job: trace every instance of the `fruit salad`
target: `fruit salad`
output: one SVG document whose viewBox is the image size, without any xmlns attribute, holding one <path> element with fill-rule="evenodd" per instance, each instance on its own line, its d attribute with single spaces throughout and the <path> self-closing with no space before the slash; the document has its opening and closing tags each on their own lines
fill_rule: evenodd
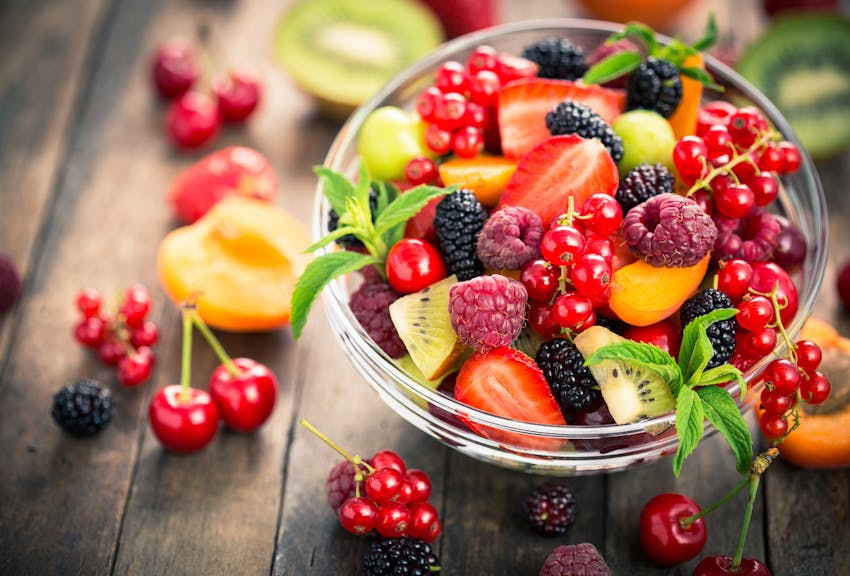
<svg viewBox="0 0 850 576">
<path fill-rule="evenodd" d="M 674 413 L 680 448 L 673 465 L 676 472 L 702 436 L 704 419 L 716 427 L 732 445 L 739 469 L 748 469 L 753 445 L 737 404 L 745 384 L 741 373 L 775 350 L 783 352 L 765 370 L 760 423 L 765 436 L 778 443 L 794 428 L 799 404 L 821 402 L 823 374 L 796 352 L 814 344 L 793 339 L 786 329 L 798 312 L 798 289 L 793 279 L 807 251 L 803 232 L 773 209 L 785 176 L 798 170 L 803 158 L 798 148 L 774 130 L 759 109 L 710 97 L 720 89 L 703 67 L 702 51 L 714 41 L 713 23 L 696 43 L 662 45 L 645 25 L 633 24 L 590 51 L 565 38 L 544 37 L 513 54 L 481 44 L 463 61 L 445 61 L 410 110 L 386 106 L 370 112 L 358 136 L 359 176 L 317 169 L 328 204 L 327 233 L 311 249 L 337 245 L 310 264 L 294 290 L 292 321 L 294 335 L 300 336 L 310 308 L 322 287 L 339 275 L 351 276 L 350 311 L 376 345 L 413 379 L 460 403 L 456 416 L 475 433 L 510 447 L 548 451 L 579 449 L 603 451 L 619 448 L 589 439 L 580 446 L 483 425 L 463 415 L 464 406 L 525 423 L 567 426 L 627 424 Z M 632 436 L 631 442 L 650 441 L 653 434 Z"/>
</svg>

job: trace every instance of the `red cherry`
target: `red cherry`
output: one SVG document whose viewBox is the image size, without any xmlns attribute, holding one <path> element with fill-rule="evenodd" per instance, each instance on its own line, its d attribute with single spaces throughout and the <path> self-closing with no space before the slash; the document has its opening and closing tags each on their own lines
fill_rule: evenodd
<svg viewBox="0 0 850 576">
<path fill-rule="evenodd" d="M 378 470 L 386 468 L 391 468 L 396 470 L 403 476 L 406 472 L 406 467 L 402 458 L 398 454 L 391 450 L 381 450 L 373 455 L 370 460 L 371 464 L 375 470 Z"/>
<path fill-rule="evenodd" d="M 76 301 L 76 305 L 79 311 L 83 314 L 84 318 L 90 318 L 98 315 L 102 302 L 102 298 L 99 292 L 93 289 L 83 289 L 77 296 Z"/>
<path fill-rule="evenodd" d="M 401 490 L 404 479 L 401 473 L 393 468 L 377 469 L 367 477 L 365 484 L 366 494 L 374 501 L 379 504 L 391 501 L 396 498 Z"/>
<path fill-rule="evenodd" d="M 233 69 L 224 77 L 220 78 L 214 82 L 212 89 L 217 99 L 219 114 L 223 120 L 231 122 L 241 122 L 247 119 L 255 110 L 260 102 L 261 94 L 261 88 L 259 78 L 253 71 L 246 69 Z"/>
<path fill-rule="evenodd" d="M 646 504 L 641 513 L 640 522 L 640 538 L 642 547 L 647 556 L 655 563 L 668 566 L 681 563 L 697 556 L 704 547 L 707 537 L 705 523 L 702 518 L 693 522 L 686 527 L 682 525 L 683 520 L 700 512 L 700 508 L 696 502 L 684 495 L 673 493 L 665 493 L 655 497 Z"/>
<path fill-rule="evenodd" d="M 671 320 L 667 319 L 642 327 L 630 326 L 623 334 L 624 337 L 635 342 L 643 342 L 652 344 L 665 351 L 675 358 L 678 357 L 679 350 L 681 343 L 681 329 Z"/>
<path fill-rule="evenodd" d="M 239 372 L 235 375 L 229 371 L 227 366 L 223 364 L 216 368 L 209 380 L 209 391 L 219 410 L 221 418 L 232 429 L 243 432 L 252 432 L 259 428 L 270 416 L 275 406 L 278 385 L 276 375 L 266 366 L 248 358 L 234 358 L 233 362 Z"/>
<path fill-rule="evenodd" d="M 441 255 L 438 249 L 429 243 L 419 239 L 405 238 L 396 243 L 387 254 L 386 271 L 388 281 L 395 290 L 404 294 L 415 293 L 447 276 L 447 271 Z"/>
<path fill-rule="evenodd" d="M 175 38 L 161 44 L 154 53 L 152 65 L 152 75 L 155 87 L 164 98 L 171 99 L 181 95 L 188 91 L 199 77 L 199 69 L 193 47 L 189 41 L 181 38 Z"/>
<path fill-rule="evenodd" d="M 391 501 L 384 503 L 380 506 L 376 520 L 375 527 L 380 534 L 385 537 L 399 537 L 404 535 L 408 528 L 410 521 L 410 512 L 407 506 L 397 502 Z"/>
<path fill-rule="evenodd" d="M 189 387 L 184 394 L 182 386 L 174 384 L 159 390 L 152 399 L 149 409 L 149 422 L 157 438 L 167 448 L 178 453 L 188 453 L 197 451 L 205 447 L 213 438 L 217 431 L 220 417 L 218 409 L 208 392 Z"/>
<path fill-rule="evenodd" d="M 144 382 L 149 378 L 153 368 L 154 362 L 154 356 L 150 349 L 146 347 L 141 347 L 136 352 L 128 354 L 120 359 L 118 363 L 118 378 L 121 384 L 128 387 L 134 387 Z"/>
<path fill-rule="evenodd" d="M 201 147 L 212 139 L 218 131 L 220 120 L 216 106 L 208 96 L 197 92 L 187 92 L 171 105 L 167 114 L 167 131 L 173 142 L 179 147 L 189 149 Z"/>
<path fill-rule="evenodd" d="M 432 505 L 426 502 L 417 502 L 409 506 L 410 518 L 410 523 L 406 532 L 407 536 L 414 538 L 420 538 L 428 543 L 432 542 L 437 539 L 442 529 L 442 525 L 439 519 L 437 511 Z"/>
<path fill-rule="evenodd" d="M 359 535 L 363 535 L 371 532 L 375 525 L 378 513 L 378 508 L 373 502 L 366 498 L 360 497 L 354 497 L 346 500 L 340 508 L 338 514 L 341 525 L 349 532 Z"/>
<path fill-rule="evenodd" d="M 733 558 L 729 556 L 714 556 L 704 558 L 694 569 L 692 576 L 771 576 L 769 571 L 765 565 L 758 560 L 746 558 L 742 558 L 740 566 L 734 569 L 731 568 Z"/>
</svg>

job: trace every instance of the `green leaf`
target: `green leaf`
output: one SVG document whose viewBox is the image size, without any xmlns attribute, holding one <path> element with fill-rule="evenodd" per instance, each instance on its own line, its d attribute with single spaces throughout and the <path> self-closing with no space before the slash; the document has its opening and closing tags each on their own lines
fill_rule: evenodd
<svg viewBox="0 0 850 576">
<path fill-rule="evenodd" d="M 648 26 L 639 22 L 629 22 L 623 31 L 614 35 L 615 39 L 629 38 L 634 38 L 639 40 L 645 44 L 650 54 L 654 54 L 657 50 L 658 46 L 654 31 Z"/>
<path fill-rule="evenodd" d="M 733 308 L 722 308 L 698 317 L 693 320 L 684 328 L 679 357 L 679 365 L 685 382 L 689 385 L 697 381 L 713 355 L 714 351 L 705 331 L 714 322 L 731 318 L 737 314 L 737 310 Z"/>
<path fill-rule="evenodd" d="M 703 36 L 691 45 L 695 49 L 699 51 L 704 51 L 711 47 L 716 43 L 718 35 L 718 31 L 715 18 L 713 13 L 710 13 L 708 21 Z"/>
<path fill-rule="evenodd" d="M 347 234 L 355 233 L 359 232 L 359 229 L 351 226 L 341 226 L 329 233 L 313 244 L 304 250 L 304 253 L 308 253 L 313 252 L 327 245 L 341 237 Z"/>
<path fill-rule="evenodd" d="M 678 389 L 682 384 L 682 374 L 675 360 L 670 354 L 651 344 L 635 342 L 627 340 L 610 344 L 602 347 L 593 352 L 585 361 L 585 365 L 590 366 L 609 359 L 626 361 L 656 373 L 669 385 L 674 396 L 678 394 Z"/>
<path fill-rule="evenodd" d="M 398 189 L 393 184 L 379 181 L 375 183 L 378 190 L 375 214 L 373 214 L 373 217 L 377 218 L 386 208 L 399 194 Z"/>
<path fill-rule="evenodd" d="M 708 370 L 704 371 L 695 386 L 705 386 L 721 384 L 734 380 L 737 380 L 742 390 L 746 390 L 746 384 L 740 370 L 731 364 L 723 364 Z"/>
<path fill-rule="evenodd" d="M 695 391 L 683 386 L 679 391 L 676 402 L 676 429 L 679 440 L 679 445 L 673 461 L 674 474 L 678 477 L 684 461 L 694 450 L 702 438 L 704 415 L 702 402 Z"/>
<path fill-rule="evenodd" d="M 726 391 L 717 387 L 712 386 L 699 388 L 696 393 L 700 398 L 705 417 L 721 434 L 726 440 L 734 452 L 736 459 L 736 467 L 739 473 L 744 474 L 748 471 L 753 457 L 752 440 L 748 427 L 736 403 Z"/>
<path fill-rule="evenodd" d="M 296 339 L 300 338 L 310 310 L 317 297 L 322 290 L 330 281 L 339 276 L 356 271 L 368 265 L 379 263 L 378 259 L 368 254 L 362 254 L 350 251 L 339 251 L 324 255 L 312 261 L 306 268 L 297 281 L 291 300 L 291 312 L 290 321 L 293 335 Z"/>
<path fill-rule="evenodd" d="M 363 212 L 369 216 L 369 220 L 371 223 L 371 208 L 369 199 L 371 188 L 371 182 L 368 170 L 365 165 L 365 163 L 361 163 L 359 178 L 356 184 L 354 197 L 356 198 L 357 203 Z"/>
<path fill-rule="evenodd" d="M 433 198 L 445 195 L 453 191 L 455 187 L 443 188 L 432 186 L 420 185 L 400 195 L 380 214 L 375 222 L 375 232 L 379 235 L 383 234 L 395 226 L 405 222 L 410 218 L 415 215 Z"/>
<path fill-rule="evenodd" d="M 339 173 L 322 166 L 315 166 L 314 171 L 323 182 L 323 192 L 334 211 L 341 217 L 346 211 L 346 199 L 354 196 L 354 186 L 346 177 Z"/>
<path fill-rule="evenodd" d="M 587 84 L 600 84 L 614 79 L 624 75 L 634 70 L 640 66 L 642 58 L 638 52 L 630 51 L 624 51 L 612 55 L 597 63 L 586 72 L 583 77 L 583 81 Z"/>
<path fill-rule="evenodd" d="M 715 83 L 713 77 L 703 69 L 698 67 L 685 67 L 680 69 L 680 73 L 685 76 L 694 79 L 698 81 L 707 87 L 720 92 L 725 91 L 725 88 L 721 85 Z"/>
<path fill-rule="evenodd" d="M 659 48 L 655 57 L 667 60 L 680 69 L 684 60 L 690 56 L 698 53 L 698 51 L 682 42 L 678 38 L 674 38 L 670 44 Z"/>
</svg>

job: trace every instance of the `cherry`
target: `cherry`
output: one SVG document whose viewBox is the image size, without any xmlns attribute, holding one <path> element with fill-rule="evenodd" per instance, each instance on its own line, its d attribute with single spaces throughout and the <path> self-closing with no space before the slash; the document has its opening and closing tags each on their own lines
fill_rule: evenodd
<svg viewBox="0 0 850 576">
<path fill-rule="evenodd" d="M 649 325 L 640 327 L 634 326 L 630 326 L 623 334 L 624 337 L 635 342 L 643 342 L 652 344 L 665 351 L 677 359 L 681 342 L 681 329 L 673 322 L 669 318 Z"/>
<path fill-rule="evenodd" d="M 98 315 L 102 304 L 102 298 L 99 292 L 93 289 L 84 289 L 76 296 L 76 305 L 79 311 L 83 314 L 84 318 L 90 318 Z"/>
<path fill-rule="evenodd" d="M 766 566 L 758 560 L 746 558 L 742 558 L 738 567 L 732 569 L 733 558 L 730 556 L 711 556 L 703 559 L 694 569 L 692 576 L 770 576 L 770 573 Z"/>
<path fill-rule="evenodd" d="M 825 375 L 818 371 L 814 371 L 808 379 L 804 378 L 800 386 L 800 395 L 802 399 L 810 405 L 814 405 L 822 403 L 829 397 L 831 390 L 831 382 Z"/>
<path fill-rule="evenodd" d="M 185 93 L 190 89 L 199 76 L 199 69 L 191 42 L 181 38 L 175 38 L 161 44 L 154 53 L 152 65 L 152 75 L 155 87 L 164 98 L 172 99 Z"/>
<path fill-rule="evenodd" d="M 218 429 L 219 413 L 215 403 L 207 392 L 197 389 L 174 384 L 161 389 L 154 395 L 149 408 L 149 421 L 155 435 L 166 448 L 179 453 L 190 453 L 200 450 L 212 441 Z"/>
<path fill-rule="evenodd" d="M 275 405 L 278 385 L 276 376 L 268 367 L 249 358 L 234 358 L 230 364 L 224 363 L 216 368 L 209 380 L 209 391 L 219 409 L 222 420 L 232 429 L 243 432 L 253 432 L 266 422 L 272 413 Z"/>
<path fill-rule="evenodd" d="M 382 503 L 379 509 L 375 524 L 376 529 L 383 537 L 399 537 L 405 534 L 411 519 L 410 511 L 406 505 L 392 501 Z"/>
<path fill-rule="evenodd" d="M 256 110 L 261 98 L 261 88 L 258 76 L 250 69 L 231 69 L 226 76 L 218 79 L 213 83 L 212 90 L 216 97 L 218 105 L 218 112 L 223 120 L 236 123 L 244 121 Z"/>
<path fill-rule="evenodd" d="M 340 508 L 338 514 L 341 525 L 349 532 L 359 535 L 363 535 L 372 531 L 375 526 L 378 515 L 378 508 L 372 501 L 367 498 L 361 497 L 354 497 L 346 500 Z"/>
<path fill-rule="evenodd" d="M 386 273 L 388 282 L 398 292 L 405 294 L 415 293 L 447 276 L 447 271 L 439 250 L 431 244 L 421 239 L 405 238 L 396 243 L 388 252 L 386 262 Z"/>
<path fill-rule="evenodd" d="M 76 325 L 74 329 L 74 338 L 81 344 L 88 347 L 95 348 L 99 347 L 103 343 L 106 332 L 106 322 L 101 318 L 96 316 L 85 318 Z"/>
<path fill-rule="evenodd" d="M 623 221 L 623 216 L 621 207 L 614 197 L 609 194 L 597 193 L 588 197 L 582 205 L 581 210 L 583 226 L 588 233 L 592 233 L 604 237 L 608 236 L 619 228 Z"/>
<path fill-rule="evenodd" d="M 398 454 L 391 450 L 381 450 L 373 455 L 373 456 L 370 460 L 375 470 L 390 468 L 394 469 L 404 476 L 406 472 L 406 467 L 402 458 Z"/>
<path fill-rule="evenodd" d="M 154 357 L 150 349 L 146 347 L 141 347 L 136 351 L 128 354 L 121 358 L 118 363 L 118 379 L 121 384 L 128 387 L 135 387 L 142 383 L 148 379 L 152 371 L 154 363 Z"/>
<path fill-rule="evenodd" d="M 365 483 L 366 492 L 367 496 L 378 504 L 382 504 L 390 501 L 396 498 L 401 490 L 404 479 L 401 473 L 397 470 L 393 468 L 376 468 L 374 472 L 369 475 Z"/>
<path fill-rule="evenodd" d="M 442 525 L 439 519 L 437 510 L 430 504 L 424 501 L 414 503 L 409 506 L 410 518 L 410 522 L 406 532 L 407 536 L 414 538 L 420 538 L 428 543 L 432 542 L 437 539 L 442 529 Z"/>
<path fill-rule="evenodd" d="M 176 145 L 182 148 L 191 149 L 200 147 L 210 141 L 217 133 L 220 121 L 216 106 L 208 96 L 197 92 L 187 92 L 171 105 L 168 111 L 166 121 L 168 134 Z"/>
<path fill-rule="evenodd" d="M 584 236 L 575 226 L 558 225 L 545 232 L 541 240 L 541 252 L 543 256 L 547 261 L 556 266 L 565 265 L 570 265 L 583 255 L 585 250 L 585 240 Z"/>
<path fill-rule="evenodd" d="M 432 184 L 437 181 L 438 175 L 437 168 L 433 160 L 425 156 L 418 156 L 411 159 L 407 164 L 405 168 L 405 177 L 410 184 L 414 186 L 422 184 Z"/>
<path fill-rule="evenodd" d="M 653 498 L 643 508 L 640 519 L 640 537 L 642 548 L 651 561 L 663 565 L 672 565 L 684 562 L 698 555 L 706 543 L 707 533 L 704 520 L 700 518 L 685 525 L 686 519 L 702 511 L 696 502 L 686 496 L 675 493 L 664 493 Z"/>
<path fill-rule="evenodd" d="M 558 288 L 559 269 L 553 266 L 543 259 L 539 259 L 531 261 L 524 266 L 520 275 L 520 280 L 525 287 L 529 298 L 533 301 L 543 303 L 549 303 L 554 296 Z"/>
</svg>

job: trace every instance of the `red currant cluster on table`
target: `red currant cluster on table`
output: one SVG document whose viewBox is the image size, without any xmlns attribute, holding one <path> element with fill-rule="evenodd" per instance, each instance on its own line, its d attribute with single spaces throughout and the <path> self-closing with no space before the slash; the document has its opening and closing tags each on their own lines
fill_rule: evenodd
<svg viewBox="0 0 850 576">
<path fill-rule="evenodd" d="M 407 537 L 422 540 L 427 543 L 433 542 L 441 534 L 442 524 L 435 508 L 428 501 L 432 491 L 431 481 L 426 473 L 417 469 L 409 469 L 401 457 L 392 450 L 381 450 L 367 460 L 350 455 L 306 421 L 302 420 L 301 424 L 347 458 L 331 469 L 326 484 L 328 504 L 338 515 L 341 525 L 348 531 L 357 535 L 378 534 L 385 538 Z"/>
<path fill-rule="evenodd" d="M 212 97 L 201 91 L 196 86 L 201 76 L 201 70 L 193 43 L 181 38 L 175 38 L 161 44 L 154 53 L 152 65 L 152 80 L 158 92 L 163 98 L 172 102 L 167 112 L 166 121 L 167 132 L 172 141 L 181 148 L 192 149 L 200 147 L 212 140 L 217 134 L 222 122 L 241 123 L 248 119 L 258 106 L 261 95 L 260 78 L 250 69 L 243 67 L 235 67 L 213 80 L 211 88 Z"/>
<path fill-rule="evenodd" d="M 76 306 L 82 315 L 82 319 L 74 328 L 74 337 L 79 343 L 96 351 L 104 364 L 117 367 L 117 375 L 121 384 L 130 387 L 138 386 L 149 378 L 153 369 L 155 359 L 152 348 L 158 342 L 158 330 L 156 324 L 147 319 L 151 308 L 151 300 L 149 292 L 144 286 L 134 285 L 128 289 L 112 314 L 104 308 L 102 295 L 95 289 L 84 289 L 76 296 Z"/>
</svg>

